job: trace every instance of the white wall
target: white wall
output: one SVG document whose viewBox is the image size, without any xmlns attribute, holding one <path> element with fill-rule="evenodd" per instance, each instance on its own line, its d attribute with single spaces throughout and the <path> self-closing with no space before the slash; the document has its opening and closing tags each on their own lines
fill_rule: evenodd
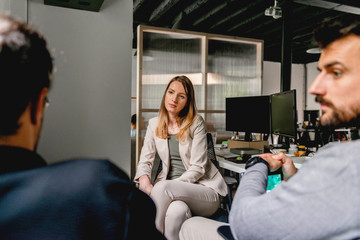
<svg viewBox="0 0 360 240">
<path fill-rule="evenodd" d="M 281 64 L 277 62 L 270 62 L 264 61 L 263 66 L 263 79 L 262 94 L 265 95 L 269 95 L 275 93 L 280 92 L 280 82 L 281 74 L 280 70 Z"/>
<path fill-rule="evenodd" d="M 307 82 L 306 84 L 308 89 L 318 73 L 317 66 L 318 62 L 313 62 L 315 63 L 311 63 L 307 64 Z M 319 104 L 315 102 L 315 96 L 310 94 L 307 91 L 307 110 L 320 110 L 320 106 Z"/>
<path fill-rule="evenodd" d="M 305 78 L 305 66 L 302 64 L 292 64 L 291 77 L 291 89 L 296 89 L 297 101 L 298 122 L 303 120 L 303 112 L 305 105 L 305 95 L 306 91 Z M 280 92 L 281 64 L 277 62 L 271 62 L 265 61 L 263 67 L 263 84 L 262 95 L 268 95 Z"/>
<path fill-rule="evenodd" d="M 56 69 L 54 85 L 49 95 L 51 101 L 51 105 L 46 113 L 45 120 L 39 147 L 39 153 L 50 163 L 74 157 L 109 158 L 128 173 L 130 172 L 130 108 L 131 74 L 132 22 L 132 0 L 105 0 L 99 12 L 94 12 L 44 5 L 44 0 L 28 0 L 28 21 L 43 33 L 47 39 L 49 46 L 54 51 Z"/>
<path fill-rule="evenodd" d="M 27 20 L 27 1 L 29 0 L 0 0 L 0 12 L 3 13 L 9 14 L 18 19 L 25 21 Z"/>
</svg>

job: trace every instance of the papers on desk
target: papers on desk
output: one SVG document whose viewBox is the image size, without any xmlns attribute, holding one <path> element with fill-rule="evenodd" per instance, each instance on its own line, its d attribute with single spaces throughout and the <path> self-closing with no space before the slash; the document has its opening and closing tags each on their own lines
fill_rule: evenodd
<svg viewBox="0 0 360 240">
<path fill-rule="evenodd" d="M 229 149 L 219 149 L 216 151 L 216 155 L 224 158 L 225 159 L 233 159 L 239 157 L 240 157 L 240 155 L 232 153 Z"/>
</svg>

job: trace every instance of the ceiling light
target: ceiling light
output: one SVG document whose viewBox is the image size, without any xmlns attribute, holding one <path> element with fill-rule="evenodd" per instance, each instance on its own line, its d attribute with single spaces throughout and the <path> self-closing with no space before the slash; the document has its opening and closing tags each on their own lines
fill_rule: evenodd
<svg viewBox="0 0 360 240">
<path fill-rule="evenodd" d="M 319 48 L 315 48 L 317 47 L 313 48 L 310 48 L 305 51 L 309 54 L 319 54 L 323 51 Z"/>
<path fill-rule="evenodd" d="M 278 4 L 277 0 L 274 1 L 274 6 L 271 6 L 265 10 L 265 15 L 267 16 L 271 16 L 275 19 L 281 18 L 282 16 L 282 11 L 281 9 L 278 5 Z"/>
</svg>

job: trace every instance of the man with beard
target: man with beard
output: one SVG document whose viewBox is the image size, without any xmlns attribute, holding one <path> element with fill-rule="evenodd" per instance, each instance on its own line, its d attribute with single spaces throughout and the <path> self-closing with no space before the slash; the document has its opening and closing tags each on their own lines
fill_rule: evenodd
<svg viewBox="0 0 360 240">
<path fill-rule="evenodd" d="M 80 159 L 47 166 L 45 161 L 36 152 L 36 148 L 39 138 L 46 107 L 49 103 L 47 96 L 50 85 L 53 68 L 53 63 L 44 38 L 36 31 L 25 24 L 8 17 L 0 15 L 0 168 L 0 239 L 141 239 L 144 231 L 150 239 L 165 239 L 155 228 L 155 207 L 150 197 L 136 188 L 125 173 L 107 160 L 96 160 Z"/>
<path fill-rule="evenodd" d="M 349 142 L 330 143 L 319 150 L 308 163 L 304 164 L 298 171 L 290 158 L 281 153 L 277 155 L 263 154 L 247 163 L 247 170 L 242 179 L 233 202 L 229 218 L 230 229 L 234 239 L 356 239 L 360 237 L 360 139 Z M 313 34 L 322 51 L 318 64 L 319 73 L 309 88 L 309 92 L 316 95 L 316 100 L 320 103 L 322 113 L 320 121 L 323 126 L 339 127 L 359 125 L 360 107 L 360 19 L 346 17 L 336 20 L 326 20 Z M 222 239 L 214 234 L 218 226 L 223 224 L 214 221 L 198 218 L 191 218 L 184 223 L 180 235 L 181 239 Z M 281 168 L 287 181 L 284 181 L 271 192 L 266 193 L 267 178 L 268 172 Z"/>
</svg>

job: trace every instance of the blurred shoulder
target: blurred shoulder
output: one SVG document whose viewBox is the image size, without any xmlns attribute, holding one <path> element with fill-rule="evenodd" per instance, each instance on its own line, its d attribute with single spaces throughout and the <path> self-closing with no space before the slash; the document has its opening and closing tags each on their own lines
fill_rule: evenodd
<svg viewBox="0 0 360 240">
<path fill-rule="evenodd" d="M 52 175 L 53 181 L 64 181 L 63 177 L 66 173 L 66 180 L 68 184 L 78 188 L 85 188 L 92 185 L 99 183 L 103 184 L 106 183 L 115 183 L 115 182 L 127 185 L 131 182 L 129 176 L 121 169 L 115 165 L 110 161 L 106 159 L 74 159 L 47 166 L 43 170 L 43 175 Z"/>
</svg>

